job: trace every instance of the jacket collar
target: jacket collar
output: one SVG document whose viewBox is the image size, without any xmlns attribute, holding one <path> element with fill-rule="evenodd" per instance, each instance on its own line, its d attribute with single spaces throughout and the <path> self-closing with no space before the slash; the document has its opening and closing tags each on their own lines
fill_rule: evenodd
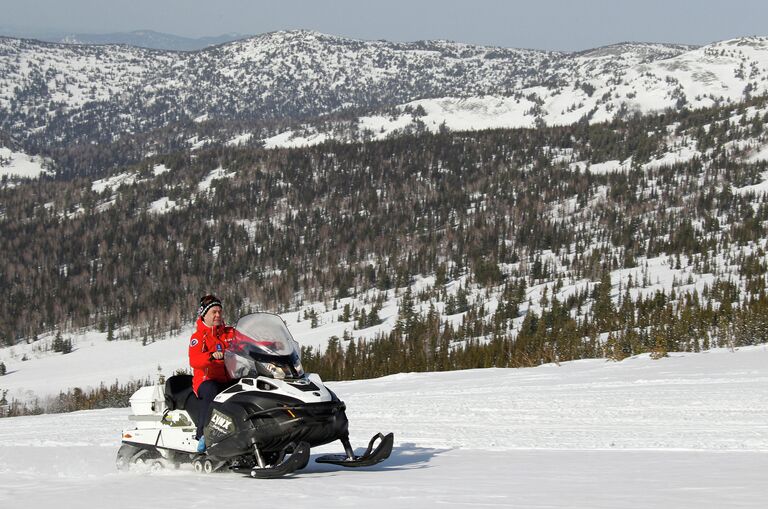
<svg viewBox="0 0 768 509">
<path fill-rule="evenodd" d="M 204 333 L 210 331 L 213 335 L 218 336 L 224 328 L 226 324 L 222 320 L 222 324 L 219 326 L 211 327 L 207 325 L 203 322 L 202 317 L 198 317 L 196 323 L 196 328 L 197 332 Z"/>
</svg>

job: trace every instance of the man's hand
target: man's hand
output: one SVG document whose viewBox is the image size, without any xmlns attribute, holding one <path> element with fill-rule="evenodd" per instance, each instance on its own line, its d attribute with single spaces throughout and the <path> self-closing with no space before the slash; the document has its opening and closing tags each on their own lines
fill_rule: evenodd
<svg viewBox="0 0 768 509">
<path fill-rule="evenodd" d="M 223 359 L 224 355 L 223 352 L 219 351 L 218 351 L 211 353 L 211 358 L 216 360 L 220 360 Z"/>
</svg>

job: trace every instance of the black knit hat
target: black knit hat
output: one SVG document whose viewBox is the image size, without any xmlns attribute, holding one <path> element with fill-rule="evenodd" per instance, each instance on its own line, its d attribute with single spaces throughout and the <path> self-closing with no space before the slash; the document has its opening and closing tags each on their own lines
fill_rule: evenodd
<svg viewBox="0 0 768 509">
<path fill-rule="evenodd" d="M 221 301 L 219 298 L 211 294 L 205 296 L 200 299 L 200 305 L 198 311 L 198 317 L 204 317 L 208 310 L 216 306 L 223 308 Z"/>
</svg>

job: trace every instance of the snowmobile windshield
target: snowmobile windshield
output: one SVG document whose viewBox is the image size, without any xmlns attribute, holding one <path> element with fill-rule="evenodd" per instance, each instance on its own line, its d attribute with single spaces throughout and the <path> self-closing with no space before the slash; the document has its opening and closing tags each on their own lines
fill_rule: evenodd
<svg viewBox="0 0 768 509">
<path fill-rule="evenodd" d="M 233 340 L 225 353 L 225 365 L 231 378 L 235 379 L 247 377 L 267 376 L 273 378 L 283 379 L 301 378 L 304 374 L 300 359 L 298 343 L 292 337 L 285 323 L 279 316 L 269 313 L 255 313 L 241 317 L 237 322 Z"/>
</svg>

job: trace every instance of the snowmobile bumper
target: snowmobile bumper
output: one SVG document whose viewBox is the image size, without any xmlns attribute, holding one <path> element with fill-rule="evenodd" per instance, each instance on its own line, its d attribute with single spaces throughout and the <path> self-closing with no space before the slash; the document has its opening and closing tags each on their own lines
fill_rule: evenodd
<svg viewBox="0 0 768 509">
<path fill-rule="evenodd" d="M 312 447 L 327 444 L 348 434 L 348 421 L 345 413 L 346 405 L 340 401 L 329 402 L 298 404 L 282 406 L 253 413 L 247 416 L 260 436 L 257 440 L 259 447 L 265 450 L 274 450 L 281 449 L 288 443 L 306 442 Z"/>
<path fill-rule="evenodd" d="M 240 414 L 239 418 L 232 416 L 232 425 L 228 426 L 229 432 L 212 435 L 210 441 L 207 433 L 216 431 L 206 428 L 206 442 L 211 444 L 207 451 L 210 456 L 221 457 L 232 457 L 241 455 L 251 450 L 254 445 L 265 453 L 282 451 L 288 444 L 305 442 L 311 447 L 327 444 L 348 435 L 348 422 L 345 412 L 346 407 L 343 402 L 336 400 L 328 402 L 281 405 L 253 412 Z"/>
</svg>

